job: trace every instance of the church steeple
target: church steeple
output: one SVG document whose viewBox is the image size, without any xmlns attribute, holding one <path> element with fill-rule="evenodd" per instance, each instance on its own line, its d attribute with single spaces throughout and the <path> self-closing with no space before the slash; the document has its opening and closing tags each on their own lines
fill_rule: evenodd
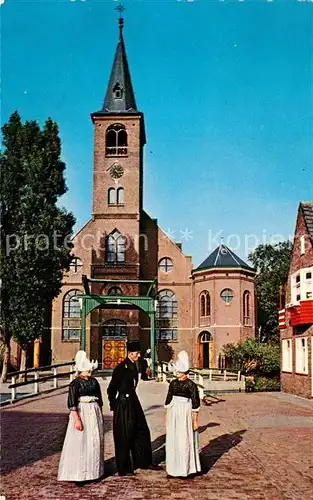
<svg viewBox="0 0 313 500">
<path fill-rule="evenodd" d="M 137 112 L 137 109 L 131 79 L 123 36 L 123 31 L 124 19 L 120 15 L 119 20 L 119 39 L 117 45 L 114 61 L 106 94 L 103 106 L 101 112 L 104 113 L 132 113 Z M 123 6 L 119 6 L 120 13 L 123 9 Z"/>
</svg>

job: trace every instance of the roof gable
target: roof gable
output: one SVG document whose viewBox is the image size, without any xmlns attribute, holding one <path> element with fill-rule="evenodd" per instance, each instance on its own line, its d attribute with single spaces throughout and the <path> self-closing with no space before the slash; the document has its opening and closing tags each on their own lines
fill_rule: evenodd
<svg viewBox="0 0 313 500">
<path fill-rule="evenodd" d="M 308 234 L 313 242 L 313 202 L 301 202 L 300 205 L 303 215 L 305 223 L 307 228 Z"/>
</svg>

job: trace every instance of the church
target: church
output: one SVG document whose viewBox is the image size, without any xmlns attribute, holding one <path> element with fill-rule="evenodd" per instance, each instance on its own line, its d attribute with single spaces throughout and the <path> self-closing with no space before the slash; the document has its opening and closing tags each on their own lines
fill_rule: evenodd
<svg viewBox="0 0 313 500">
<path fill-rule="evenodd" d="M 119 38 L 102 109 L 91 114 L 94 130 L 93 209 L 90 219 L 73 238 L 73 260 L 68 273 L 64 274 L 62 291 L 53 303 L 51 337 L 52 364 L 72 360 L 80 346 L 86 349 L 88 356 L 97 359 L 101 368 L 111 370 L 126 356 L 126 339 L 139 339 L 143 350 L 152 347 L 153 357 L 166 361 L 183 348 L 188 352 L 193 368 L 224 368 L 223 345 L 243 341 L 249 337 L 254 337 L 256 332 L 254 270 L 222 243 L 194 269 L 191 257 L 184 255 L 182 245 L 172 240 L 158 225 L 157 220 L 145 212 L 143 205 L 143 190 L 144 148 L 146 141 L 144 114 L 138 110 L 132 84 L 123 35 L 123 18 L 119 17 Z M 87 293 L 92 305 L 86 310 Z M 151 304 L 148 310 L 143 304 Z"/>
</svg>

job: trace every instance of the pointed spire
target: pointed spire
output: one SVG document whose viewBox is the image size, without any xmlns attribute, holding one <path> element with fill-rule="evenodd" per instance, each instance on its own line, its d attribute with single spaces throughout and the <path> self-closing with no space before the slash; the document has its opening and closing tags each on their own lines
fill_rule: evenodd
<svg viewBox="0 0 313 500">
<path fill-rule="evenodd" d="M 120 12 L 119 21 L 119 38 L 109 82 L 102 110 L 105 113 L 119 113 L 136 112 L 137 110 L 134 93 L 132 85 L 123 36 L 123 32 L 124 20 L 121 14 L 125 9 L 120 3 L 116 9 Z"/>
</svg>

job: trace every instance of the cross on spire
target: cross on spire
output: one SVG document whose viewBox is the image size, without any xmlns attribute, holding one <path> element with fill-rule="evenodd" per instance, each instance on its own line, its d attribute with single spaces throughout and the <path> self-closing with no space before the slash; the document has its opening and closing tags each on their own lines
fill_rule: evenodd
<svg viewBox="0 0 313 500">
<path fill-rule="evenodd" d="M 120 2 L 118 2 L 114 9 L 119 13 L 119 38 L 114 59 L 108 86 L 102 110 L 102 112 L 109 113 L 128 113 L 137 112 L 136 102 L 131 80 L 126 53 L 125 44 L 122 33 L 124 21 L 122 14 L 125 9 L 124 5 Z"/>
<path fill-rule="evenodd" d="M 115 10 L 119 13 L 119 24 L 120 34 L 122 37 L 122 32 L 124 24 L 124 19 L 122 15 L 125 10 L 126 10 L 123 4 L 121 3 L 120 3 L 116 6 Z"/>
</svg>

